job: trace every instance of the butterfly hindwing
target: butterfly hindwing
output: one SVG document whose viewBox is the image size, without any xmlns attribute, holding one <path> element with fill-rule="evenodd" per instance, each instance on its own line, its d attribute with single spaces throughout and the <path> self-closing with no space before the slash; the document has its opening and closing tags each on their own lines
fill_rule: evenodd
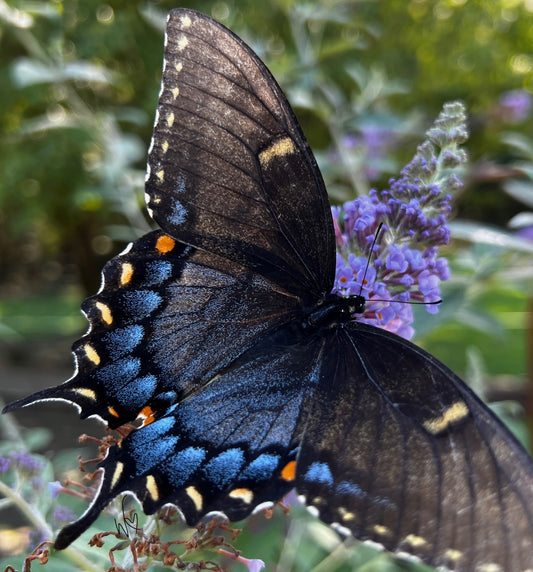
<svg viewBox="0 0 533 572">
<path fill-rule="evenodd" d="M 333 523 L 340 532 L 376 542 L 392 551 L 413 554 L 432 566 L 446 566 L 453 570 L 476 570 L 493 565 L 495 570 L 526 571 L 533 553 L 533 463 L 518 443 L 494 416 L 453 373 L 431 356 L 413 344 L 389 332 L 359 323 L 353 323 L 337 330 L 324 361 L 322 379 L 309 420 L 298 460 L 297 489 L 327 523 Z"/>
<path fill-rule="evenodd" d="M 298 298 L 239 264 L 207 252 L 198 250 L 177 241 L 160 231 L 154 231 L 131 244 L 125 251 L 108 262 L 103 271 L 101 292 L 83 301 L 82 308 L 91 324 L 88 333 L 73 345 L 77 366 L 76 375 L 66 383 L 43 391 L 11 404 L 10 409 L 43 399 L 63 399 L 78 404 L 82 417 L 97 415 L 114 428 L 133 420 L 139 415 L 148 416 L 177 402 L 209 380 L 268 333 L 290 320 L 299 305 Z"/>
<path fill-rule="evenodd" d="M 130 433 L 121 443 L 110 448 L 101 466 L 104 472 L 100 488 L 91 506 L 81 518 L 62 530 L 55 543 L 57 548 L 65 547 L 91 524 L 111 499 L 125 491 L 133 492 L 141 502 L 146 513 L 151 514 L 169 502 L 179 507 L 188 523 L 194 525 L 209 512 L 222 512 L 232 520 L 240 520 L 264 503 L 275 503 L 294 487 L 295 460 L 300 439 L 299 433 L 313 389 L 317 382 L 324 341 L 318 338 L 295 343 L 290 351 L 279 345 L 280 335 L 277 331 L 272 340 L 265 338 L 262 349 L 253 348 L 224 373 L 219 375 L 200 391 L 191 394 L 180 403 L 170 407 L 150 423 Z M 302 354 L 308 358 L 306 364 L 301 363 Z M 293 374 L 297 367 L 299 371 L 298 377 Z"/>
<path fill-rule="evenodd" d="M 325 294 L 331 290 L 335 263 L 334 235 L 326 191 L 314 158 L 287 100 L 268 69 L 243 42 L 220 24 L 194 11 L 181 9 L 171 11 L 168 19 L 162 85 L 149 157 L 146 187 L 148 206 L 158 224 L 175 238 L 241 263 L 294 292 L 306 294 Z"/>
</svg>

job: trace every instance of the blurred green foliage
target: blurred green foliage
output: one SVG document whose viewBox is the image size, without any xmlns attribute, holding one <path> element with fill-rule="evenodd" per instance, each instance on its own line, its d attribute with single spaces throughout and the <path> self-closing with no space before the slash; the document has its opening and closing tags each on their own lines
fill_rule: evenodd
<svg viewBox="0 0 533 572">
<path fill-rule="evenodd" d="M 523 209 L 533 210 L 533 127 L 530 114 L 533 70 L 533 3 L 529 0 L 342 0 L 200 1 L 179 3 L 213 15 L 252 45 L 273 72 L 291 101 L 320 163 L 332 200 L 342 202 L 374 186 L 381 187 L 411 158 L 423 132 L 447 100 L 462 99 L 471 111 L 470 169 L 464 173 L 465 190 L 457 205 L 458 217 L 479 221 L 477 225 L 457 225 L 455 235 L 461 239 L 449 250 L 455 277 L 443 292 L 444 302 L 439 317 L 418 314 L 415 326 L 430 350 L 460 372 L 473 374 L 486 367 L 486 374 L 525 377 L 528 352 L 526 339 L 533 250 L 527 232 L 533 221 Z M 166 12 L 177 4 L 166 0 L 73 0 L 0 2 L 0 341 L 16 334 L 27 338 L 79 330 L 74 300 L 97 290 L 101 265 L 127 241 L 142 234 L 151 225 L 141 209 L 146 155 L 159 88 Z M 411 563 L 399 567 L 364 547 L 352 553 L 338 547 L 338 539 L 313 519 L 287 521 L 284 517 L 261 529 L 260 537 L 247 529 L 238 547 L 251 555 L 282 563 L 285 570 L 422 570 Z M 467 353 L 465 346 L 481 348 L 481 365 Z M 503 230 L 512 216 L 522 235 Z M 61 307 L 71 310 L 63 317 Z"/>
</svg>

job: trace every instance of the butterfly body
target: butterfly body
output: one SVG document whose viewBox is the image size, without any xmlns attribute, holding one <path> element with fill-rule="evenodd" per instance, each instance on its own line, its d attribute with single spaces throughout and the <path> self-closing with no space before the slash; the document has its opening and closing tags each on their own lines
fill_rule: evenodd
<svg viewBox="0 0 533 572">
<path fill-rule="evenodd" d="M 235 521 L 296 489 L 318 516 L 341 532 L 452 570 L 524 572 L 533 566 L 533 462 L 513 437 L 454 373 L 420 348 L 394 334 L 358 321 L 364 309 L 364 297 L 332 294 L 335 275 L 334 230 L 325 188 L 314 158 L 289 105 L 270 72 L 246 44 L 221 25 L 196 11 L 172 10 L 168 21 L 162 85 L 146 175 L 147 206 L 161 229 L 145 235 L 105 265 L 101 290 L 82 304 L 92 328 L 72 346 L 78 369 L 71 380 L 13 403 L 6 410 L 48 399 L 63 399 L 78 406 L 82 417 L 99 416 L 113 429 L 140 417 L 145 423 L 111 448 L 102 462 L 103 478 L 93 503 L 80 518 L 60 531 L 55 547 L 64 549 L 90 526 L 112 498 L 125 491 L 134 492 L 149 515 L 168 503 L 177 506 L 191 526 L 211 512 L 222 512 Z"/>
</svg>

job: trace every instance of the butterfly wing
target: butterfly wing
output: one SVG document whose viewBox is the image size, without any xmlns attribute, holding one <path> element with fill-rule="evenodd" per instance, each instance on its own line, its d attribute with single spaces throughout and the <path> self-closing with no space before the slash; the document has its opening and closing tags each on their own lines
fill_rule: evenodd
<svg viewBox="0 0 533 572">
<path fill-rule="evenodd" d="M 292 336 L 289 328 L 284 332 L 283 328 L 251 350 L 199 392 L 192 393 L 178 405 L 173 405 L 156 420 L 129 434 L 119 445 L 111 447 L 101 466 L 104 470 L 102 482 L 93 503 L 80 519 L 62 529 L 55 543 L 56 549 L 64 548 L 86 530 L 112 498 L 124 491 L 131 491 L 138 497 L 146 513 L 151 514 L 165 504 L 171 503 L 179 507 L 188 523 L 194 525 L 209 512 L 222 512 L 232 520 L 239 520 L 247 516 L 262 503 L 279 501 L 294 485 L 294 461 L 299 440 L 298 423 L 318 377 L 324 341 L 315 338 L 294 344 L 288 352 L 281 340 Z M 302 354 L 307 360 L 302 363 Z"/>
<path fill-rule="evenodd" d="M 146 187 L 148 208 L 161 228 L 176 239 L 241 263 L 293 292 L 318 295 L 329 293 L 333 285 L 335 262 L 334 234 L 327 194 L 315 160 L 288 102 L 268 69 L 243 41 L 222 25 L 202 14 L 187 9 L 177 9 L 170 12 L 167 27 L 162 85 L 149 156 Z"/>
<path fill-rule="evenodd" d="M 408 341 L 387 332 L 364 324 L 351 323 L 336 331 L 325 358 L 322 377 L 305 430 L 305 435 L 298 461 L 297 489 L 318 512 L 321 519 L 334 525 L 340 532 L 379 543 L 389 550 L 415 555 L 432 566 L 446 566 L 453 570 L 497 570 L 524 572 L 533 562 L 533 462 L 509 432 L 456 375 L 430 355 Z"/>
<path fill-rule="evenodd" d="M 64 384 L 44 390 L 6 406 L 5 412 L 44 399 L 63 399 L 76 404 L 80 408 L 82 417 L 97 415 L 114 428 L 141 416 L 152 416 L 174 404 L 211 379 L 264 336 L 289 321 L 299 306 L 298 298 L 241 265 L 213 254 L 195 249 L 177 241 L 160 231 L 155 231 L 144 236 L 106 264 L 102 277 L 102 286 L 98 294 L 84 301 L 82 308 L 90 323 L 89 332 L 72 346 L 77 365 L 75 376 Z"/>
</svg>

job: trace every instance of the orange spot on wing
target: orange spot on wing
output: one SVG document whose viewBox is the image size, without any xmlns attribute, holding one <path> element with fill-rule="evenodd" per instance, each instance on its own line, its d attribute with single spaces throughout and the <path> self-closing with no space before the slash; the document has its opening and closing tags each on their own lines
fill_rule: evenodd
<svg viewBox="0 0 533 572">
<path fill-rule="evenodd" d="M 156 411 L 152 410 L 151 406 L 147 406 L 143 408 L 139 414 L 139 417 L 143 418 L 143 422 L 142 425 L 143 427 L 151 423 L 156 420 L 155 419 Z"/>
<path fill-rule="evenodd" d="M 156 243 L 156 249 L 161 253 L 167 253 L 171 251 L 175 246 L 175 240 L 169 236 L 165 235 L 161 235 L 158 239 Z"/>
<path fill-rule="evenodd" d="M 284 468 L 282 469 L 281 474 L 281 478 L 286 481 L 292 481 L 295 479 L 296 467 L 296 461 L 293 460 L 286 464 Z"/>
<path fill-rule="evenodd" d="M 117 418 L 119 417 L 119 415 L 117 411 L 111 406 L 108 407 L 108 412 L 113 416 Z"/>
</svg>

